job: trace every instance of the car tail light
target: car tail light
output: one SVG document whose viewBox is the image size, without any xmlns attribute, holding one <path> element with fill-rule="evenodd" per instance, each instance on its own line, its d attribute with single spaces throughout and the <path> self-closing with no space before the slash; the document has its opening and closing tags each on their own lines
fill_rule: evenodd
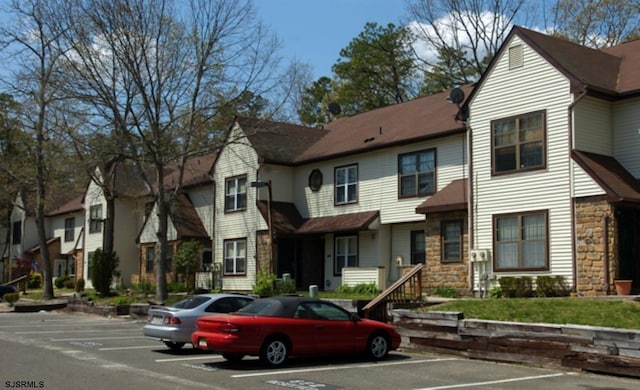
<svg viewBox="0 0 640 390">
<path fill-rule="evenodd" d="M 181 324 L 181 320 L 178 317 L 168 316 L 164 318 L 163 323 L 166 325 L 170 325 L 168 324 L 175 325 Z"/>
<path fill-rule="evenodd" d="M 220 323 L 218 327 L 218 331 L 225 333 L 235 333 L 240 331 L 240 326 L 237 325 L 232 323 L 226 322 L 224 323 Z"/>
</svg>

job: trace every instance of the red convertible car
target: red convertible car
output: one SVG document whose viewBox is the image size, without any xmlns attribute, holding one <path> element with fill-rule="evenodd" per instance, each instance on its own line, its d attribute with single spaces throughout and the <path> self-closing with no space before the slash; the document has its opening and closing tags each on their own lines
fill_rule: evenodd
<svg viewBox="0 0 640 390">
<path fill-rule="evenodd" d="M 231 361 L 241 360 L 246 355 L 259 356 L 261 361 L 271 367 L 282 366 L 290 356 L 321 356 L 365 353 L 376 360 L 385 358 L 389 351 L 397 349 L 402 339 L 392 325 L 376 321 L 361 318 L 328 301 L 304 297 L 284 296 L 258 299 L 234 313 L 200 317 L 197 322 L 197 329 L 192 335 L 192 344 L 197 348 L 221 353 L 224 358 Z"/>
</svg>

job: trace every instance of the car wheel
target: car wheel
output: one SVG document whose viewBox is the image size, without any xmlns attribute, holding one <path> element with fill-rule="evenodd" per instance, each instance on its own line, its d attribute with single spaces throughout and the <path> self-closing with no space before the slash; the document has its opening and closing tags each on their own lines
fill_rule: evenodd
<svg viewBox="0 0 640 390">
<path fill-rule="evenodd" d="M 179 350 L 186 344 L 183 342 L 164 342 L 165 345 L 172 350 Z"/>
<path fill-rule="evenodd" d="M 382 334 L 375 334 L 370 337 L 368 344 L 367 349 L 368 354 L 373 358 L 377 360 L 382 359 L 388 355 L 389 349 L 389 345 L 388 340 L 386 336 Z"/>
<path fill-rule="evenodd" d="M 283 339 L 279 338 L 271 338 L 266 341 L 263 345 L 260 354 L 260 358 L 263 363 L 271 367 L 278 367 L 284 365 L 288 357 L 288 345 Z"/>
<path fill-rule="evenodd" d="M 245 356 L 244 354 L 234 353 L 222 353 L 222 357 L 226 360 L 230 362 L 236 362 L 241 361 L 244 357 Z"/>
</svg>

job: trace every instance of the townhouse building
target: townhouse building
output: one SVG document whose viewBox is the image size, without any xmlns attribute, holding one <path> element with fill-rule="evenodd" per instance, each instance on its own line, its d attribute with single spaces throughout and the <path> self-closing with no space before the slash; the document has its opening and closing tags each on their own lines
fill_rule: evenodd
<svg viewBox="0 0 640 390">
<path fill-rule="evenodd" d="M 214 171 L 215 193 L 215 218 L 214 259 L 221 265 L 224 290 L 251 290 L 259 271 L 270 271 L 279 276 L 289 273 L 301 289 L 314 285 L 332 291 L 344 283 L 352 284 L 361 281 L 375 281 L 381 290 L 401 276 L 403 266 L 425 262 L 425 239 L 424 216 L 414 210 L 427 198 L 453 182 L 466 177 L 466 129 L 463 122 L 456 120 L 459 107 L 447 101 L 448 93 L 441 93 L 334 121 L 324 128 L 317 129 L 253 119 L 237 118 L 216 163 Z M 460 247 L 456 256 L 462 259 L 462 224 L 455 239 Z"/>
<path fill-rule="evenodd" d="M 640 286 L 640 95 L 640 40 L 601 50 L 594 50 L 520 27 L 514 27 L 477 84 L 336 120 L 320 129 L 238 116 L 231 125 L 223 148 L 213 155 L 193 158 L 185 170 L 184 191 L 179 194 L 170 217 L 169 242 L 174 253 L 184 241 L 195 239 L 203 243 L 202 270 L 220 278 L 211 285 L 226 291 L 251 291 L 260 272 L 291 275 L 300 290 L 313 285 L 329 291 L 345 284 L 374 281 L 381 290 L 400 278 L 407 268 L 423 262 L 423 292 L 429 294 L 441 286 L 452 287 L 464 295 L 484 295 L 505 276 L 561 276 L 581 295 L 612 295 L 614 279 L 631 280 L 636 294 Z M 157 223 L 152 199 L 143 192 L 136 172 L 119 173 L 121 196 L 116 202 L 116 250 L 121 260 L 122 284 L 154 279 Z M 101 246 L 105 199 L 99 187 L 91 183 L 84 197 L 83 238 L 63 242 L 61 253 L 81 258 L 74 271 L 88 280 L 90 255 Z M 66 235 L 68 215 L 81 211 L 72 209 L 50 216 L 57 218 L 54 236 Z M 30 247 L 11 248 L 22 253 Z"/>
<path fill-rule="evenodd" d="M 591 49 L 520 27 L 514 27 L 466 102 L 470 140 L 470 245 L 473 255 L 486 260 L 477 264 L 472 282 L 477 290 L 483 277 L 520 276 L 563 275 L 578 294 L 588 295 L 611 294 L 614 279 L 632 280 L 636 292 L 640 286 L 640 133 L 640 39 L 602 50 Z"/>
<path fill-rule="evenodd" d="M 167 277 L 169 282 L 178 282 L 172 257 L 184 242 L 197 241 L 203 246 L 200 255 L 200 267 L 197 271 L 204 271 L 198 274 L 201 279 L 196 281 L 196 286 L 201 288 L 210 289 L 215 288 L 213 277 L 212 238 L 215 234 L 213 223 L 214 186 L 212 178 L 212 171 L 217 154 L 211 153 L 206 155 L 192 157 L 186 161 L 183 173 L 182 184 L 183 191 L 179 193 L 172 205 L 169 215 L 167 238 L 169 246 Z M 155 285 L 157 264 L 157 235 L 158 221 L 157 206 L 154 202 L 153 207 L 145 220 L 136 240 L 139 251 L 140 264 L 139 268 L 132 278 L 131 283 L 136 284 L 143 280 Z M 167 177 L 167 185 L 171 188 L 176 186 L 179 173 L 175 170 L 171 170 Z"/>
</svg>

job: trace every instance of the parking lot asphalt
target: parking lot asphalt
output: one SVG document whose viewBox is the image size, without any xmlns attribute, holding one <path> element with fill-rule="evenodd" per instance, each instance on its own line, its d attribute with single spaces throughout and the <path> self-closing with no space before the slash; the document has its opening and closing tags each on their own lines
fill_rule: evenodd
<svg viewBox="0 0 640 390">
<path fill-rule="evenodd" d="M 241 389 L 245 390 L 289 388 L 300 389 L 414 389 L 514 389 L 523 390 L 544 388 L 569 390 L 576 389 L 640 389 L 640 381 L 627 378 L 612 377 L 517 365 L 501 364 L 436 354 L 416 354 L 401 350 L 391 353 L 388 359 L 376 363 L 360 357 L 346 356 L 318 359 L 292 359 L 284 369 L 265 369 L 256 358 L 247 358 L 237 363 L 229 363 L 217 354 L 207 353 L 188 347 L 176 352 L 168 350 L 162 343 L 144 338 L 141 330 L 144 323 L 125 316 L 110 318 L 89 314 L 54 311 L 30 313 L 0 313 L 0 384 L 6 388 L 31 385 L 36 388 L 59 389 L 90 388 L 94 390 L 119 388 L 154 389 Z"/>
</svg>

